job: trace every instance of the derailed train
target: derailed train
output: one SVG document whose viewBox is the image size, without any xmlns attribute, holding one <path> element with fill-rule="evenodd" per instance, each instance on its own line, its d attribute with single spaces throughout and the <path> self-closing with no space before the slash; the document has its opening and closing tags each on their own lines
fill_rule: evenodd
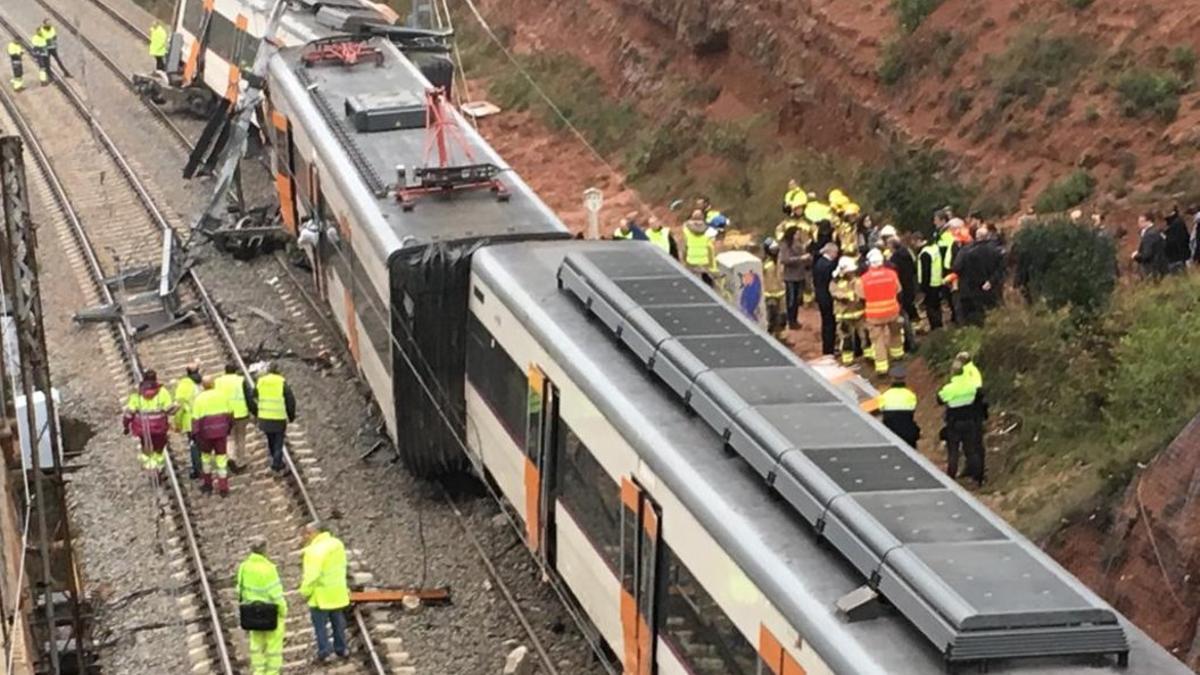
<svg viewBox="0 0 1200 675">
<path fill-rule="evenodd" d="M 673 261 L 643 243 L 575 241 L 530 188 L 452 111 L 473 165 L 496 169 L 478 179 L 492 189 L 462 191 L 448 197 L 420 191 L 428 159 L 424 112 L 430 80 L 390 39 L 375 37 L 366 46 L 382 56 L 354 66 L 306 66 L 304 44 L 283 49 L 270 63 L 265 111 L 283 220 L 290 232 L 313 231 L 316 281 L 383 413 L 388 431 L 413 470 L 428 475 L 468 467 L 495 485 L 524 529 L 525 543 L 558 589 L 610 670 L 641 674 L 933 673 L 962 664 L 987 663 L 992 672 L 1043 674 L 1108 672 L 1187 673 L 1187 669 L 1045 555 Z M 303 2 L 288 15 L 289 30 L 315 40 L 332 33 L 318 3 Z M 252 26 L 268 2 L 215 0 L 232 24 Z"/>
</svg>

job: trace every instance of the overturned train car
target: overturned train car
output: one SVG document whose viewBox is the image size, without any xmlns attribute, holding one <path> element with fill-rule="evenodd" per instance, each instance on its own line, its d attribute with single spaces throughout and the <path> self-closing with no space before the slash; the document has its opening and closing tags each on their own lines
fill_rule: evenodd
<svg viewBox="0 0 1200 675">
<path fill-rule="evenodd" d="M 430 133 L 426 128 L 426 95 L 432 86 L 421 70 L 388 39 L 377 36 L 366 43 L 382 56 L 352 66 L 305 64 L 306 47 L 286 48 L 273 58 L 269 69 L 267 110 L 282 218 L 293 235 L 305 228 L 320 239 L 313 252 L 319 289 L 346 337 L 354 358 L 378 401 L 389 433 L 414 473 L 431 475 L 465 468 L 464 357 L 471 253 L 485 244 L 513 240 L 561 239 L 570 236 L 559 220 L 455 110 L 444 108 L 454 129 L 447 141 L 455 161 L 492 166 L 501 193 L 486 189 L 456 191 L 450 199 L 434 194 L 400 198 L 417 170 L 439 161 L 429 154 Z"/>
</svg>

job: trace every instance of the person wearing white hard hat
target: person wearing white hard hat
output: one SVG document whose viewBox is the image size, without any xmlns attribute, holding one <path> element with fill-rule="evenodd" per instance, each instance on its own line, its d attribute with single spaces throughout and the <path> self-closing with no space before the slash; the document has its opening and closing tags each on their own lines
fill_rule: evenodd
<svg viewBox="0 0 1200 675">
<path fill-rule="evenodd" d="M 901 359 L 904 354 L 900 331 L 900 299 L 901 285 L 895 270 L 885 266 L 884 254 L 876 248 L 867 253 L 868 270 L 856 281 L 856 290 L 865 302 L 865 319 L 872 345 L 876 374 L 886 375 L 890 368 L 890 359 Z"/>
<path fill-rule="evenodd" d="M 858 262 L 856 258 L 844 255 L 838 261 L 829 290 L 834 303 L 834 312 L 841 344 L 841 362 L 848 367 L 853 364 L 856 354 L 862 353 L 864 345 L 863 318 L 865 312 L 863 297 L 857 283 L 858 269 Z"/>
</svg>

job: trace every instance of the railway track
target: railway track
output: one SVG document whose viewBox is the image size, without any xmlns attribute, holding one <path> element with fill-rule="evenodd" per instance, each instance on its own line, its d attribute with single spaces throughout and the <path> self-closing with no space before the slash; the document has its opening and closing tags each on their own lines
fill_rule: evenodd
<svg viewBox="0 0 1200 675">
<path fill-rule="evenodd" d="M 323 481 L 301 428 L 294 427 L 284 461 L 288 469 L 282 481 L 268 470 L 264 443 L 256 433 L 248 444 L 247 474 L 233 477 L 233 493 L 227 500 L 206 496 L 184 476 L 184 468 L 169 456 L 161 507 L 172 514 L 165 527 L 179 577 L 190 590 L 177 598 L 191 659 L 197 668 L 229 674 L 248 670 L 248 646 L 243 633 L 236 628 L 236 599 L 231 577 L 245 552 L 242 542 L 255 533 L 266 536 L 287 588 L 295 589 L 299 583 L 300 525 L 318 516 L 305 484 Z M 17 98 L 4 91 L 2 100 L 8 128 L 19 131 L 38 167 L 29 183 L 56 212 L 51 217 L 91 303 L 112 303 L 116 298 L 104 280 L 129 269 L 158 263 L 162 237 L 175 238 L 175 224 L 156 203 L 139 177 L 139 170 L 121 153 L 72 87 L 59 81 L 55 87 L 33 88 Z M 186 363 L 197 360 L 206 372 L 218 372 L 231 360 L 249 375 L 228 327 L 199 277 L 190 270 L 184 278 L 183 301 L 198 308 L 189 324 L 140 340 L 127 320 L 117 321 L 109 331 L 114 340 L 109 367 L 122 395 L 131 389 L 146 367 L 159 370 L 165 382 L 182 373 Z M 390 648 L 400 645 L 391 626 L 355 607 L 350 638 L 351 659 L 321 672 L 356 673 L 413 673 L 403 652 L 382 656 L 375 642 L 381 637 Z M 303 599 L 294 589 L 287 593 L 288 609 L 285 672 L 307 672 L 306 659 L 314 651 Z M 372 577 L 361 570 L 351 550 L 352 581 L 369 585 Z M 3 17 L 0 25 L 13 36 L 21 33 Z"/>
</svg>

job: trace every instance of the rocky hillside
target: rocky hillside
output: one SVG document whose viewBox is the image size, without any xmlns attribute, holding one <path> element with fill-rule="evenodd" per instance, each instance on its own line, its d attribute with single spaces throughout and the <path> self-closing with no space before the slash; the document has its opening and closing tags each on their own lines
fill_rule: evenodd
<svg viewBox="0 0 1200 675">
<path fill-rule="evenodd" d="M 680 110 L 772 140 L 789 164 L 852 162 L 861 171 L 897 147 L 930 146 L 943 151 L 956 176 L 969 186 L 972 204 L 992 214 L 1013 213 L 1034 205 L 1047 212 L 1086 203 L 1121 216 L 1172 201 L 1200 201 L 1200 174 L 1192 161 L 1200 143 L 1200 98 L 1194 88 L 1200 5 L 1153 0 L 739 0 L 488 0 L 483 4 L 490 21 L 503 26 L 517 52 L 570 54 L 590 64 L 608 88 L 608 94 L 652 114 L 663 127 L 677 124 Z M 704 189 L 705 182 L 720 183 L 742 159 L 707 149 L 692 155 L 687 179 L 670 186 Z M 744 193 L 755 190 L 755 177 L 740 176 Z"/>
</svg>

